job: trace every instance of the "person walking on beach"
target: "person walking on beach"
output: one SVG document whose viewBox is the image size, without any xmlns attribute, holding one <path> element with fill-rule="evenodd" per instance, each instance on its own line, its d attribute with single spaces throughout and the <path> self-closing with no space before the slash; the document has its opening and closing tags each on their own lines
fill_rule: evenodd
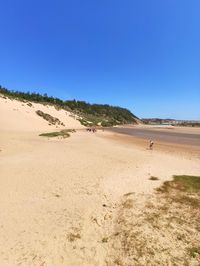
<svg viewBox="0 0 200 266">
<path fill-rule="evenodd" d="M 149 149 L 152 150 L 153 150 L 153 148 L 154 142 L 151 140 L 150 139 L 149 145 Z"/>
</svg>

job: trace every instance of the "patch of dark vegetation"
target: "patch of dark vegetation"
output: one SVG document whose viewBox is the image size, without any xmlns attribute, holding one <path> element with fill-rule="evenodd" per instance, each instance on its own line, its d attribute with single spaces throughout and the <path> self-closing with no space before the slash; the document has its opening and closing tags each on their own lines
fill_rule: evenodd
<svg viewBox="0 0 200 266">
<path fill-rule="evenodd" d="M 79 228 L 74 227 L 72 228 L 71 228 L 69 233 L 67 234 L 67 238 L 69 242 L 74 242 L 80 239 L 81 239 L 81 232 Z"/>
<path fill-rule="evenodd" d="M 30 103 L 27 103 L 27 106 L 32 107 L 33 106 L 32 103 L 28 102 Z"/>
<path fill-rule="evenodd" d="M 129 193 L 128 197 L 122 197 L 122 203 L 119 208 L 114 231 L 119 233 L 117 235 L 113 233 L 108 243 L 108 247 L 112 250 L 108 256 L 107 261 L 107 265 L 135 265 L 139 266 L 152 265 L 199 265 L 200 259 L 200 210 L 200 177 L 196 176 L 189 176 L 183 175 L 181 176 L 174 176 L 173 180 L 165 182 L 155 194 L 151 195 L 142 194 L 139 196 L 135 194 Z"/>
<path fill-rule="evenodd" d="M 193 193 L 194 192 L 200 192 L 200 176 L 193 176 L 181 175 L 179 176 L 174 176 L 172 181 L 166 181 L 161 187 L 157 189 L 160 192 L 165 192 L 163 193 L 169 192 L 172 190 L 176 190 Z"/>
<path fill-rule="evenodd" d="M 134 194 L 134 192 L 130 192 L 123 195 L 126 197 L 130 196 Z"/>
<path fill-rule="evenodd" d="M 107 243 L 109 239 L 108 237 L 103 237 L 102 239 L 102 243 Z"/>
<path fill-rule="evenodd" d="M 154 176 L 152 176 L 148 179 L 154 181 L 160 180 L 159 179 L 159 178 Z"/>
<path fill-rule="evenodd" d="M 3 96 L 5 95 L 0 94 L 0 97 L 4 99 L 7 99 L 7 97 Z"/>
<path fill-rule="evenodd" d="M 68 133 L 64 133 L 64 134 L 60 132 L 52 132 L 48 133 L 43 133 L 38 136 L 53 138 L 53 137 L 57 137 L 62 136 L 64 138 L 70 137 L 70 134 Z"/>
<path fill-rule="evenodd" d="M 66 101 L 53 97 L 49 97 L 47 94 L 41 95 L 37 93 L 22 92 L 9 90 L 0 86 L 0 93 L 5 96 L 11 99 L 15 99 L 23 101 L 30 101 L 38 103 L 54 105 L 57 110 L 63 109 L 67 111 L 71 111 L 79 117 L 81 117 L 80 122 L 85 126 L 95 126 L 100 125 L 104 127 L 110 127 L 114 125 L 129 124 L 137 124 L 137 120 L 138 118 L 127 109 L 116 106 L 112 106 L 105 104 L 90 104 L 83 101 L 70 100 Z"/>
<path fill-rule="evenodd" d="M 69 242 L 73 242 L 79 239 L 81 239 L 81 235 L 78 233 L 69 233 L 68 236 L 68 240 Z"/>
<path fill-rule="evenodd" d="M 186 204 L 184 205 L 192 206 L 192 208 L 200 208 L 200 198 L 193 195 L 182 195 L 181 197 L 181 194 L 178 198 L 177 196 L 175 200 L 177 200 L 175 201 L 181 204 Z"/>
<path fill-rule="evenodd" d="M 194 247 L 195 246 L 188 248 L 188 251 L 191 257 L 196 258 L 198 256 L 200 256 L 200 246 Z"/>
<path fill-rule="evenodd" d="M 44 133 L 43 133 L 38 136 L 53 138 L 54 137 L 59 137 L 66 138 L 70 137 L 70 134 L 68 133 L 75 133 L 76 131 L 72 129 L 68 129 L 64 130 L 54 132 Z"/>
<path fill-rule="evenodd" d="M 36 114 L 41 117 L 47 121 L 52 125 L 58 125 L 65 126 L 63 122 L 62 122 L 57 118 L 50 115 L 41 111 L 42 110 L 38 110 L 37 109 Z"/>
<path fill-rule="evenodd" d="M 192 176 L 182 175 L 178 176 L 174 176 L 172 181 L 165 181 L 161 187 L 157 189 L 158 192 L 163 193 L 167 197 L 173 202 L 175 202 L 179 204 L 188 206 L 191 208 L 199 208 L 200 206 L 200 176 Z"/>
</svg>

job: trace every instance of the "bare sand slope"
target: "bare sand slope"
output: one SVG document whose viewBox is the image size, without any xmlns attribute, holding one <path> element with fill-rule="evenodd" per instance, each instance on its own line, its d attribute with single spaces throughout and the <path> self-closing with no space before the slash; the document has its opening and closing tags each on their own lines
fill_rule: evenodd
<svg viewBox="0 0 200 266">
<path fill-rule="evenodd" d="M 56 110 L 55 107 L 48 105 L 45 106 L 41 104 L 27 102 L 23 102 L 6 98 L 0 97 L 0 130 L 3 131 L 7 130 L 12 131 L 21 131 L 19 132 L 26 131 L 48 131 L 57 128 L 63 128 L 63 126 L 52 126 L 54 125 L 49 126 L 47 121 L 37 115 L 36 112 L 37 110 L 41 110 L 42 112 L 47 113 L 54 117 L 58 118 L 59 120 L 65 124 L 65 128 L 82 128 L 80 122 L 73 118 L 73 114 L 64 110 Z"/>
<path fill-rule="evenodd" d="M 53 139 L 49 140 L 39 137 L 34 132 L 10 133 L 1 131 L 0 142 L 0 147 L 4 147 L 0 153 L 0 208 L 1 212 L 0 233 L 0 265 L 106 265 L 138 265 L 132 264 L 117 264 L 115 257 L 115 252 L 108 237 L 115 231 L 115 220 L 120 208 L 121 197 L 126 193 L 135 192 L 139 203 L 143 204 L 142 195 L 148 195 L 152 193 L 154 188 L 160 185 L 163 180 L 169 179 L 175 174 L 189 174 L 198 175 L 200 171 L 199 159 L 192 159 L 181 154 L 173 155 L 157 151 L 148 151 L 143 147 L 112 141 L 106 137 L 107 133 L 92 134 L 83 132 L 74 134 L 71 138 L 64 140 Z M 150 175 L 159 176 L 160 180 L 155 183 L 149 180 Z"/>
</svg>

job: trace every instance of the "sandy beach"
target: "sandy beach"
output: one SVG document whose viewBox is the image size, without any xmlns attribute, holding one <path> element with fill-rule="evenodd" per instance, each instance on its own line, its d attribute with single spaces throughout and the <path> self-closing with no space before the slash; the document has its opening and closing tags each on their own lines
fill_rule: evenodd
<svg viewBox="0 0 200 266">
<path fill-rule="evenodd" d="M 188 261 L 189 265 L 199 265 L 199 257 L 190 258 L 186 253 L 187 248 L 184 239 L 178 240 L 174 238 L 177 232 L 186 234 L 187 245 L 199 243 L 200 239 L 200 231 L 188 225 L 181 229 L 175 221 L 172 228 L 168 227 L 164 230 L 164 222 L 161 218 L 156 229 L 144 221 L 144 217 L 147 210 L 154 210 L 153 205 L 157 208 L 165 199 L 155 194 L 155 189 L 161 186 L 164 181 L 172 180 L 173 175 L 200 175 L 200 149 L 191 145 L 182 146 L 158 141 L 153 151 L 147 149 L 149 143 L 144 139 L 130 137 L 115 133 L 99 131 L 95 134 L 86 132 L 73 115 L 62 110 L 57 110 L 53 107 L 34 104 L 30 107 L 26 103 L 0 98 L 0 208 L 1 212 L 0 227 L 0 265 L 39 265 L 68 265 L 72 266 L 85 265 L 97 266 L 110 265 L 183 265 L 184 260 Z M 77 129 L 76 133 L 72 133 L 69 139 L 39 137 L 42 132 L 50 132 L 64 128 Z M 35 110 L 41 110 L 59 118 L 66 126 L 49 126 L 47 122 L 35 114 Z M 142 244 L 137 237 L 138 231 L 140 241 L 147 242 L 148 246 L 143 243 L 143 249 L 147 254 L 138 253 L 138 249 Z M 159 177 L 156 182 L 148 179 L 152 176 Z M 124 237 L 128 242 L 129 249 L 125 248 Z M 135 238 L 135 247 L 131 249 L 132 243 Z M 155 253 L 150 252 L 153 246 Z M 151 239 L 153 231 L 156 235 Z M 198 209 L 196 215 L 200 215 Z"/>
</svg>

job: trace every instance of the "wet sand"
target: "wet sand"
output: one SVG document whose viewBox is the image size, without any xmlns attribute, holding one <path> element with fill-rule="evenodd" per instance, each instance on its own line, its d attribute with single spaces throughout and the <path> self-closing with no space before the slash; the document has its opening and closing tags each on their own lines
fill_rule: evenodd
<svg viewBox="0 0 200 266">
<path fill-rule="evenodd" d="M 148 128 L 111 128 L 109 130 L 115 133 L 118 133 L 135 137 L 149 140 L 150 139 L 154 140 L 154 141 L 171 143 L 189 145 L 195 146 L 199 146 L 200 148 L 200 133 L 198 132 L 193 133 L 179 132 L 172 132 L 168 130 L 170 129 Z"/>
</svg>

